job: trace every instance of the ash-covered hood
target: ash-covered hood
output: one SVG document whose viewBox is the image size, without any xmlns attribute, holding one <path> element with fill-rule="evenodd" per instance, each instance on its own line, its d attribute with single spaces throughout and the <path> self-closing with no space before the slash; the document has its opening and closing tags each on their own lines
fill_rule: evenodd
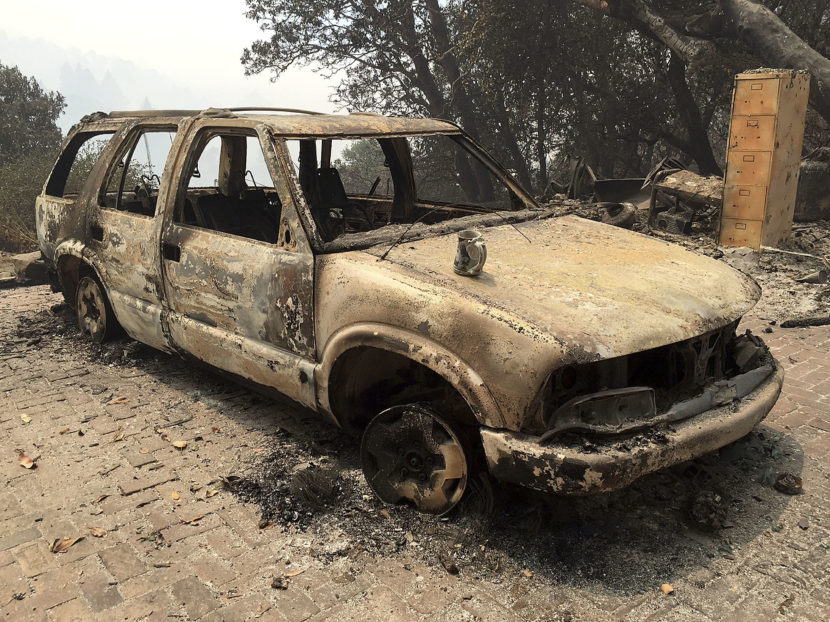
<svg viewBox="0 0 830 622">
<path fill-rule="evenodd" d="M 717 261 L 654 238 L 572 216 L 517 223 L 530 242 L 509 225 L 481 229 L 489 253 L 483 274 L 475 278 L 456 275 L 452 268 L 458 238 L 453 234 L 402 243 L 389 252 L 387 259 L 414 276 L 469 300 L 480 312 L 513 324 L 518 332 L 534 333 L 545 340 L 552 338 L 579 358 L 610 358 L 681 341 L 728 324 L 752 308 L 760 296 L 760 288 L 751 278 Z M 379 255 L 385 248 L 367 251 Z"/>
</svg>

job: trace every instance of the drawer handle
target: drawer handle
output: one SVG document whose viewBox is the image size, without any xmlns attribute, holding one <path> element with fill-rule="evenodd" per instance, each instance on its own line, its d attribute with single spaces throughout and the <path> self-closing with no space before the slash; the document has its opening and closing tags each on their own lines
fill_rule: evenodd
<svg viewBox="0 0 830 622">
<path fill-rule="evenodd" d="M 747 226 L 745 223 L 736 223 L 734 227 L 738 230 L 746 230 Z"/>
<path fill-rule="evenodd" d="M 753 155 L 744 155 L 743 157 L 743 161 L 746 162 L 754 162 L 755 160 L 755 156 Z"/>
<path fill-rule="evenodd" d="M 763 85 L 760 83 L 753 83 L 751 86 L 751 90 L 761 90 L 763 89 Z"/>
<path fill-rule="evenodd" d="M 747 189 L 740 189 L 739 191 L 739 195 L 742 196 L 750 196 L 750 191 Z"/>
<path fill-rule="evenodd" d="M 758 128 L 759 126 L 759 121 L 757 120 L 747 120 L 746 125 L 748 127 Z"/>
</svg>

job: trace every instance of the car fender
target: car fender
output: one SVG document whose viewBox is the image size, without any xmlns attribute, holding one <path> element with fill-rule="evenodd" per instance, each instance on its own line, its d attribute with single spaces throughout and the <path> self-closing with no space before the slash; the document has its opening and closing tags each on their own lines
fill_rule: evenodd
<svg viewBox="0 0 830 622">
<path fill-rule="evenodd" d="M 315 377 L 318 381 L 317 388 L 317 400 L 319 409 L 332 417 L 328 390 L 330 375 L 337 360 L 342 354 L 356 347 L 371 347 L 399 354 L 434 371 L 456 389 L 469 406 L 479 424 L 497 428 L 505 426 L 500 407 L 481 377 L 474 368 L 457 355 L 419 333 L 388 325 L 376 323 L 358 323 L 339 329 L 328 340 L 322 353 Z"/>
<path fill-rule="evenodd" d="M 57 272 L 62 288 L 64 285 L 62 271 L 62 264 L 67 257 L 73 257 L 78 259 L 93 270 L 101 283 L 106 287 L 106 284 L 102 278 L 101 273 L 94 256 L 83 242 L 75 239 L 65 240 L 56 247 L 53 257 L 53 261 L 54 267 Z"/>
</svg>

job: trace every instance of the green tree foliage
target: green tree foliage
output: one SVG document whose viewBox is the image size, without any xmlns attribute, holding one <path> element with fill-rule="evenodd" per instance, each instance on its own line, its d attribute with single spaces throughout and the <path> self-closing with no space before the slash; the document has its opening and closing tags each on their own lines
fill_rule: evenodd
<svg viewBox="0 0 830 622">
<path fill-rule="evenodd" d="M 23 75 L 17 67 L 10 67 L 0 64 L 0 246 L 10 250 L 27 250 L 36 247 L 36 238 L 34 232 L 34 202 L 54 163 L 62 137 L 56 122 L 65 105 L 63 96 L 56 92 L 44 91 L 35 79 Z"/>
<path fill-rule="evenodd" d="M 55 154 L 51 152 L 36 151 L 23 156 L 0 168 L 0 249 L 15 252 L 34 250 L 37 246 L 34 224 L 34 203 L 55 161 Z"/>
<path fill-rule="evenodd" d="M 333 166 L 338 170 L 345 189 L 348 194 L 367 194 L 374 184 L 377 178 L 380 178 L 374 193 L 379 196 L 391 196 L 391 178 L 388 167 L 385 166 L 385 157 L 377 141 L 372 139 L 352 140 L 344 147 L 339 158 L 334 160 Z"/>
<path fill-rule="evenodd" d="M 457 120 L 523 182 L 541 189 L 550 174 L 562 171 L 566 157 L 581 155 L 605 177 L 642 175 L 663 155 L 679 156 L 705 173 L 719 173 L 725 147 L 733 74 L 768 63 L 733 24 L 729 27 L 719 7 L 725 0 L 610 0 L 350 0 L 248 0 L 248 16 L 259 23 L 266 36 L 244 52 L 242 59 L 248 73 L 269 72 L 277 75 L 292 66 L 314 63 L 330 74 L 344 76 L 335 95 L 336 102 L 352 109 L 435 116 Z M 771 18 L 789 27 L 820 55 L 826 55 L 830 36 L 830 7 L 825 0 L 786 2 L 763 0 L 777 14 Z M 827 141 L 826 125 L 814 113 L 806 144 L 815 147 Z"/>
<path fill-rule="evenodd" d="M 56 122 L 65 106 L 64 98 L 60 93 L 44 91 L 35 79 L 23 75 L 17 67 L 8 67 L 0 64 L 0 168 L 20 158 L 39 151 L 54 150 L 60 143 L 62 136 Z"/>
</svg>

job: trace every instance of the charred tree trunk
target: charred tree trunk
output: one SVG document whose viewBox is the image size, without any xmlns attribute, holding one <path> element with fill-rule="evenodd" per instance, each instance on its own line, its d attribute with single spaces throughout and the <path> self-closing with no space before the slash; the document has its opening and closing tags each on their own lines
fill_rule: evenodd
<svg viewBox="0 0 830 622">
<path fill-rule="evenodd" d="M 453 104 L 458 110 L 466 131 L 475 139 L 479 140 L 478 124 L 472 101 L 465 87 L 458 62 L 451 45 L 449 31 L 446 20 L 437 0 L 425 0 L 425 4 L 428 11 L 431 30 L 436 44 L 438 57 L 437 62 L 443 70 L 449 82 Z"/>
<path fill-rule="evenodd" d="M 830 60 L 817 52 L 794 33 L 771 11 L 761 4 L 747 0 L 719 0 L 719 4 L 727 17 L 729 27 L 759 58 L 772 67 L 794 69 L 806 69 L 811 75 L 811 104 L 826 120 L 830 122 Z"/>
<path fill-rule="evenodd" d="M 700 62 L 709 55 L 715 53 L 715 47 L 711 42 L 686 35 L 680 32 L 666 22 L 664 18 L 653 12 L 642 0 L 573 0 L 578 3 L 630 24 L 645 35 L 660 41 L 676 54 L 687 64 L 694 64 Z"/>
<path fill-rule="evenodd" d="M 523 186 L 528 190 L 532 189 L 530 172 L 529 172 L 526 161 L 518 145 L 518 142 L 510 122 L 510 116 L 505 105 L 503 92 L 500 91 L 497 97 L 494 98 L 495 112 L 495 118 L 501 129 L 501 133 L 519 182 Z"/>
<path fill-rule="evenodd" d="M 684 63 L 675 53 L 671 52 L 668 74 L 669 83 L 675 96 L 675 100 L 688 136 L 688 154 L 694 159 L 703 175 L 713 175 L 722 176 L 722 171 L 715 158 L 704 122 L 700 111 L 686 80 Z"/>
<path fill-rule="evenodd" d="M 538 174 L 538 188 L 540 192 L 543 192 L 547 184 L 547 164 L 546 129 L 545 116 L 547 105 L 547 93 L 544 78 L 540 76 L 537 86 L 536 119 L 537 130 L 536 141 L 536 155 L 539 167 Z"/>
<path fill-rule="evenodd" d="M 415 71 L 415 78 L 419 89 L 424 95 L 429 107 L 429 114 L 434 117 L 442 117 L 446 115 L 446 103 L 431 69 L 428 61 L 419 44 L 415 26 L 415 18 L 411 5 L 404 11 L 401 31 L 406 54 L 412 61 Z"/>
<path fill-rule="evenodd" d="M 688 65 L 693 68 L 706 60 L 709 54 L 718 54 L 710 38 L 727 34 L 739 39 L 757 56 L 773 68 L 806 69 L 811 75 L 811 104 L 830 123 L 830 60 L 820 54 L 789 29 L 776 14 L 754 0 L 716 0 L 726 19 L 726 24 L 717 19 L 708 20 L 708 26 L 695 21 L 694 36 L 682 33 L 671 25 L 662 17 L 652 12 L 642 0 L 573 0 L 578 3 L 627 23 L 639 31 L 662 42 Z"/>
<path fill-rule="evenodd" d="M 437 0 L 425 0 L 425 5 L 428 11 L 431 30 L 437 47 L 438 56 L 437 61 L 445 73 L 450 85 L 451 101 L 458 111 L 465 129 L 476 141 L 480 138 L 478 123 L 472 99 L 466 89 L 462 77 L 460 68 L 456 57 L 452 50 L 448 26 L 445 17 Z M 476 166 L 480 199 L 486 201 L 492 201 L 495 195 L 490 175 Z"/>
</svg>

